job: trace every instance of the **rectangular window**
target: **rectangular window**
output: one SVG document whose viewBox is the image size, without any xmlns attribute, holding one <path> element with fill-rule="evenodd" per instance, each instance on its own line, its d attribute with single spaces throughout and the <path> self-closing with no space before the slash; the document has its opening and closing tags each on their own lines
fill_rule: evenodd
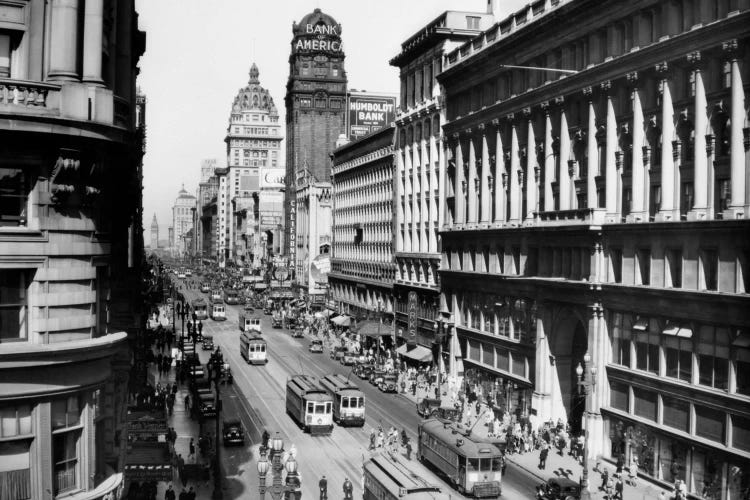
<svg viewBox="0 0 750 500">
<path fill-rule="evenodd" d="M 480 346 L 479 342 L 472 340 L 468 340 L 468 358 L 474 361 L 481 361 L 480 354 Z"/>
<path fill-rule="evenodd" d="M 0 227 L 14 227 L 25 226 L 27 223 L 27 212 L 28 198 L 30 190 L 30 182 L 27 174 L 24 170 L 17 168 L 0 168 Z"/>
<path fill-rule="evenodd" d="M 684 432 L 689 432 L 689 414 L 690 410 L 689 405 L 686 401 L 680 399 L 662 396 L 663 410 L 663 424 L 670 427 L 680 430 Z"/>
<path fill-rule="evenodd" d="M 614 283 L 622 283 L 622 248 L 609 248 L 611 278 Z"/>
<path fill-rule="evenodd" d="M 703 406 L 695 405 L 695 419 L 696 417 L 695 427 L 696 435 L 716 442 L 723 443 L 725 438 L 726 413 Z"/>
<path fill-rule="evenodd" d="M 631 322 L 630 315 L 624 315 L 620 313 L 615 313 L 613 323 L 613 341 L 612 345 L 613 357 L 613 363 L 630 368 L 631 364 L 631 357 L 630 353 L 631 347 L 631 331 L 630 326 Z"/>
<path fill-rule="evenodd" d="M 657 393 L 638 388 L 633 387 L 634 401 L 634 411 L 635 415 L 654 421 L 656 421 L 657 403 Z"/>
<path fill-rule="evenodd" d="M 81 411 L 78 396 L 70 396 L 66 398 L 55 400 L 51 403 L 52 429 L 55 430 L 80 425 L 80 415 Z"/>
<path fill-rule="evenodd" d="M 638 284 L 646 285 L 650 285 L 650 273 L 651 257 L 651 253 L 650 249 L 639 249 L 637 252 L 638 267 L 639 271 L 640 283 Z"/>
<path fill-rule="evenodd" d="M 732 422 L 732 447 L 745 451 L 750 451 L 750 419 L 738 416 L 733 414 L 731 418 Z"/>
<path fill-rule="evenodd" d="M 326 106 L 326 100 L 323 98 L 316 98 L 315 101 L 315 108 L 325 108 Z"/>
<path fill-rule="evenodd" d="M 647 331 L 639 331 L 635 337 L 636 369 L 647 371 L 656 375 L 659 373 L 659 334 Z"/>
<path fill-rule="evenodd" d="M 71 490 L 76 489 L 77 485 L 78 466 L 78 447 L 80 435 L 80 430 L 74 430 L 53 435 L 54 488 L 55 495 Z"/>
<path fill-rule="evenodd" d="M 476 30 L 480 29 L 480 22 L 481 18 L 476 16 L 466 16 L 467 28 L 468 29 L 472 29 Z"/>
<path fill-rule="evenodd" d="M 31 406 L 27 405 L 20 406 L 0 407 L 0 438 L 5 438 L 32 435 L 31 416 Z"/>
<path fill-rule="evenodd" d="M 666 365 L 666 376 L 684 381 L 690 383 L 692 379 L 692 359 L 693 343 L 691 339 L 675 337 L 664 338 Z M 674 331 L 678 332 L 685 331 L 677 327 L 672 327 L 665 330 L 665 333 Z"/>
<path fill-rule="evenodd" d="M 718 252 L 714 249 L 705 249 L 701 251 L 701 263 L 702 289 L 707 290 L 717 290 L 718 278 Z"/>
<path fill-rule="evenodd" d="M 27 293 L 29 274 L 26 270 L 5 269 L 0 271 L 0 343 L 14 341 L 21 341 L 28 339 L 28 302 Z"/>
<path fill-rule="evenodd" d="M 507 372 L 510 372 L 510 366 L 509 351 L 506 349 L 496 348 L 496 365 L 497 369 Z"/>
<path fill-rule="evenodd" d="M 627 412 L 629 412 L 629 385 L 614 381 L 610 383 L 610 405 L 614 408 Z"/>
<path fill-rule="evenodd" d="M 512 358 L 513 363 L 512 364 L 512 373 L 515 375 L 526 378 L 525 363 L 525 357 L 519 354 L 514 354 Z"/>
<path fill-rule="evenodd" d="M 729 331 L 725 328 L 716 328 L 709 326 L 702 326 L 699 331 L 699 342 L 697 347 L 699 376 L 699 384 L 722 390 L 726 390 L 728 386 L 729 341 Z"/>
<path fill-rule="evenodd" d="M 682 249 L 669 249 L 667 252 L 668 268 L 670 281 L 667 285 L 675 288 L 682 288 Z"/>
</svg>

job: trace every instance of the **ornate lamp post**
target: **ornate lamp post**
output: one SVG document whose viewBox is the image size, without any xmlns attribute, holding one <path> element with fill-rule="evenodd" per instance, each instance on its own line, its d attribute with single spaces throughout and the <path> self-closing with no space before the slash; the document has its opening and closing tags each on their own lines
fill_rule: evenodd
<svg viewBox="0 0 750 500">
<path fill-rule="evenodd" d="M 259 487 L 260 499 L 264 500 L 267 491 L 274 500 L 280 500 L 283 498 L 290 498 L 295 500 L 301 497 L 299 490 L 300 482 L 297 471 L 298 465 L 294 457 L 290 455 L 284 464 L 282 462 L 281 457 L 283 450 L 283 442 L 277 431 L 275 436 L 269 439 L 269 447 L 273 454 L 271 465 L 272 483 L 270 487 L 266 484 L 266 478 L 269 467 L 269 463 L 267 458 L 267 454 L 263 452 L 257 464 L 257 468 L 259 475 Z M 287 473 L 285 485 L 282 476 L 284 469 Z"/>
<path fill-rule="evenodd" d="M 438 345 L 437 376 L 436 380 L 439 390 L 441 390 L 441 383 L 442 385 L 440 363 L 442 362 L 443 348 L 446 337 L 448 337 L 452 325 L 450 312 L 441 311 L 435 323 L 435 341 Z"/>
<path fill-rule="evenodd" d="M 578 380 L 578 386 L 580 393 L 584 394 L 586 409 L 584 412 L 584 433 L 583 466 L 581 481 L 581 500 L 591 500 L 588 481 L 588 457 L 589 435 L 586 419 L 588 415 L 589 397 L 592 394 L 596 384 L 597 369 L 591 361 L 591 357 L 587 351 L 583 358 L 583 367 L 580 362 L 576 368 L 576 372 Z"/>
</svg>

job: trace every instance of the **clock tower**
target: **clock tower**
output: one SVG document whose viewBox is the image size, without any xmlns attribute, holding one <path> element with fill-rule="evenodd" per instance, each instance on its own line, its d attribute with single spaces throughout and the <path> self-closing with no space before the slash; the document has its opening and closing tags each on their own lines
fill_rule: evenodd
<svg viewBox="0 0 750 500">
<path fill-rule="evenodd" d="M 292 264 L 296 262 L 298 211 L 296 196 L 297 190 L 307 185 L 330 182 L 331 171 L 329 154 L 335 149 L 337 139 L 345 130 L 347 80 L 344 65 L 345 57 L 341 35 L 342 29 L 340 24 L 318 8 L 311 13 L 303 17 L 300 23 L 293 23 L 293 35 L 289 60 L 290 70 L 285 98 L 287 131 L 286 135 L 285 226 L 288 255 Z"/>
</svg>

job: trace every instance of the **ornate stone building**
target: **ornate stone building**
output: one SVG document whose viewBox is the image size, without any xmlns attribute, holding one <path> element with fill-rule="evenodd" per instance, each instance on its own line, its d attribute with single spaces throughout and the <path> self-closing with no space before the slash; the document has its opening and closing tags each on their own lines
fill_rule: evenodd
<svg viewBox="0 0 750 500">
<path fill-rule="evenodd" d="M 330 293 L 338 311 L 356 318 L 383 314 L 385 320 L 393 317 L 393 282 L 395 275 L 395 266 L 393 262 L 393 187 L 394 157 L 393 149 L 394 127 L 389 126 L 335 149 L 332 154 L 333 214 L 333 244 L 329 279 Z M 390 325 L 383 333 L 392 334 Z"/>
<path fill-rule="evenodd" d="M 174 229 L 172 235 L 172 239 L 173 256 L 178 258 L 185 257 L 192 253 L 192 249 L 189 244 L 188 233 L 193 229 L 196 206 L 196 197 L 190 194 L 185 190 L 183 185 L 179 192 L 172 209 L 172 226 Z"/>
<path fill-rule="evenodd" d="M 438 318 L 440 249 L 439 232 L 444 218 L 440 200 L 445 167 L 441 146 L 441 127 L 445 120 L 444 98 L 435 77 L 442 69 L 443 54 L 490 26 L 495 17 L 490 13 L 446 11 L 403 43 L 399 54 L 391 60 L 390 64 L 400 69 L 400 104 L 396 118 L 396 173 L 394 178 L 395 246 L 396 273 L 394 287 L 397 336 L 412 346 L 419 344 L 426 347 L 432 347 L 435 333 L 435 322 Z M 414 312 L 411 323 L 408 319 L 410 307 Z"/>
<path fill-rule="evenodd" d="M 140 264 L 143 252 L 141 188 L 144 139 L 144 98 L 136 98 L 137 63 L 145 48 L 145 34 L 138 30 L 138 17 L 132 0 L 44 1 L 0 1 L 0 271 L 0 490 L 3 500 L 33 500 L 121 498 L 123 458 L 127 441 L 125 421 L 129 370 L 128 337 L 135 343 L 143 326 Z"/>
<path fill-rule="evenodd" d="M 299 178 L 311 183 L 330 184 L 330 154 L 339 136 L 345 129 L 347 79 L 344 67 L 344 55 L 341 37 L 341 26 L 332 17 L 316 9 L 292 27 L 293 35 L 289 60 L 290 70 L 285 99 L 287 136 L 286 147 L 285 238 L 287 255 L 293 268 L 299 271 L 304 266 L 297 252 L 307 243 L 298 240 L 301 235 L 311 233 L 311 228 L 299 228 L 297 213 L 300 209 L 295 198 L 298 189 L 305 187 L 298 184 Z M 330 227 L 321 229 L 330 236 Z"/>
<path fill-rule="evenodd" d="M 457 368 L 469 385 L 481 384 L 501 409 L 546 420 L 570 421 L 574 430 L 588 429 L 590 457 L 638 457 L 640 472 L 668 484 L 683 478 L 692 494 L 703 498 L 740 499 L 750 487 L 750 261 L 750 230 L 747 87 L 749 56 L 747 51 L 750 1 L 631 1 L 536 1 L 447 54 L 439 81 L 445 87 L 447 110 L 442 147 L 446 156 L 441 276 L 443 305 L 452 312 L 463 365 Z M 587 399 L 578 388 L 577 367 L 590 379 L 595 367 L 593 394 Z"/>
</svg>

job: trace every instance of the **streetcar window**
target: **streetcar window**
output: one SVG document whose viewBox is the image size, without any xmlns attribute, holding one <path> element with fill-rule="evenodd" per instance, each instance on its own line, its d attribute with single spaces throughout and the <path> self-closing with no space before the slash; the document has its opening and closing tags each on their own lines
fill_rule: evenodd
<svg viewBox="0 0 750 500">
<path fill-rule="evenodd" d="M 347 397 L 342 397 L 342 408 L 349 408 L 349 398 Z"/>
<path fill-rule="evenodd" d="M 493 458 L 492 459 L 492 471 L 501 471 L 502 469 L 502 462 L 500 457 L 495 457 Z"/>
<path fill-rule="evenodd" d="M 325 412 L 329 414 L 332 412 L 332 403 L 329 402 L 325 404 Z"/>
<path fill-rule="evenodd" d="M 468 461 L 468 470 L 471 471 L 479 471 L 479 459 L 477 458 L 469 458 Z"/>
<path fill-rule="evenodd" d="M 325 411 L 325 405 L 321 404 L 317 404 L 316 406 L 315 404 L 315 413 L 318 414 L 323 414 Z"/>
<path fill-rule="evenodd" d="M 313 413 L 314 411 L 314 403 L 310 402 L 308 402 L 307 405 L 307 413 Z"/>
<path fill-rule="evenodd" d="M 358 407 L 360 408 L 364 408 L 364 399 L 363 397 L 359 397 L 358 400 Z"/>
<path fill-rule="evenodd" d="M 480 461 L 480 470 L 484 472 L 492 470 L 491 469 L 491 463 L 492 459 L 490 458 L 481 458 Z"/>
</svg>

